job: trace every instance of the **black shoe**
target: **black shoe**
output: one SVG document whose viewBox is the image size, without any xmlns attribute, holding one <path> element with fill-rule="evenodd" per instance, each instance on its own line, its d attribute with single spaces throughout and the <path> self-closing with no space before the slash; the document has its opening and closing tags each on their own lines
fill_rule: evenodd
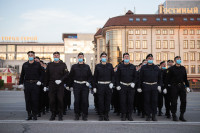
<svg viewBox="0 0 200 133">
<path fill-rule="evenodd" d="M 104 116 L 102 115 L 99 116 L 99 121 L 103 121 L 104 120 Z"/>
<path fill-rule="evenodd" d="M 30 113 L 28 113 L 28 118 L 27 116 L 26 120 L 32 120 L 32 114 Z"/>
<path fill-rule="evenodd" d="M 151 117 L 149 116 L 147 116 L 146 119 L 146 121 L 151 121 Z"/>
<path fill-rule="evenodd" d="M 126 114 L 122 114 L 121 117 L 121 121 L 126 121 Z"/>
<path fill-rule="evenodd" d="M 38 117 L 41 117 L 41 113 L 38 113 Z"/>
<path fill-rule="evenodd" d="M 49 120 L 51 121 L 55 120 L 55 114 L 53 113 L 50 118 Z"/>
<path fill-rule="evenodd" d="M 58 121 L 63 121 L 63 117 L 60 113 L 58 116 Z"/>
<path fill-rule="evenodd" d="M 184 118 L 184 114 L 180 114 L 179 120 L 181 120 L 181 121 L 185 122 L 188 121 Z"/>
<path fill-rule="evenodd" d="M 104 120 L 107 121 L 109 121 L 109 117 L 107 112 L 104 116 Z"/>
<path fill-rule="evenodd" d="M 160 110 L 158 113 L 158 116 L 162 116 L 162 112 Z"/>
<path fill-rule="evenodd" d="M 178 119 L 176 115 L 176 114 L 171 115 L 173 116 L 173 121 L 178 121 Z"/>
<path fill-rule="evenodd" d="M 75 116 L 74 120 L 79 120 L 80 115 L 79 114 L 75 114 Z"/>
<path fill-rule="evenodd" d="M 157 121 L 157 119 L 155 115 L 152 115 L 152 121 Z"/>
<path fill-rule="evenodd" d="M 37 120 L 37 115 L 33 115 L 33 120 Z"/>
<path fill-rule="evenodd" d="M 83 121 L 87 121 L 88 119 L 87 120 L 87 115 L 86 114 L 82 114 L 82 119 Z"/>
<path fill-rule="evenodd" d="M 128 115 L 128 119 L 129 121 L 133 121 L 132 113 L 129 113 Z"/>
</svg>

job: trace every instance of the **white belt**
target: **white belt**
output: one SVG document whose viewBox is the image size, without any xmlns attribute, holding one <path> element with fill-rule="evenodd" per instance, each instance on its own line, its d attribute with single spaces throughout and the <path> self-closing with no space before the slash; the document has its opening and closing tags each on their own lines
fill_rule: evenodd
<svg viewBox="0 0 200 133">
<path fill-rule="evenodd" d="M 144 84 L 153 85 L 157 84 L 157 82 L 150 83 L 148 82 L 143 82 Z"/>
<path fill-rule="evenodd" d="M 123 85 L 130 86 L 132 84 L 130 83 L 125 83 L 120 81 L 121 84 Z"/>
<path fill-rule="evenodd" d="M 98 84 L 110 84 L 111 81 L 98 81 Z"/>
<path fill-rule="evenodd" d="M 80 81 L 74 80 L 75 83 L 82 84 L 84 84 L 88 81 Z"/>
</svg>

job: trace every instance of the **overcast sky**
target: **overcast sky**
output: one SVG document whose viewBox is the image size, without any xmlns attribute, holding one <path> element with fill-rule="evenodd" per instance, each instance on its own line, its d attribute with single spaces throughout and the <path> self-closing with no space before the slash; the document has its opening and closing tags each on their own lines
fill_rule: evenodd
<svg viewBox="0 0 200 133">
<path fill-rule="evenodd" d="M 110 18 L 115 16 L 124 15 L 126 10 L 132 10 L 133 12 L 135 6 L 135 14 L 155 14 L 158 8 L 158 5 L 164 2 L 166 0 L 0 0 L 0 37 L 9 36 L 15 37 L 28 36 L 37 36 L 39 42 L 62 42 L 62 33 L 95 33 L 97 28 L 102 27 L 106 22 Z"/>
</svg>

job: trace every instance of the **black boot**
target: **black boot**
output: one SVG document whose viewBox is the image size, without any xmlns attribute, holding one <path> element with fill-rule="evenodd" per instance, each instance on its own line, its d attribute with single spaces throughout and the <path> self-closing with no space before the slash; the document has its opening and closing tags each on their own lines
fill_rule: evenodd
<svg viewBox="0 0 200 133">
<path fill-rule="evenodd" d="M 60 121 L 64 120 L 63 119 L 63 115 L 60 113 L 59 112 L 58 119 Z"/>
<path fill-rule="evenodd" d="M 179 119 L 180 120 L 184 122 L 188 121 L 184 118 L 184 113 L 181 113 Z"/>
<path fill-rule="evenodd" d="M 105 121 L 109 121 L 109 117 L 108 113 L 105 113 L 104 118 Z"/>
<path fill-rule="evenodd" d="M 37 115 L 35 114 L 33 114 L 33 120 L 37 120 Z"/>
<path fill-rule="evenodd" d="M 171 115 L 169 111 L 166 111 L 165 117 L 166 116 L 167 118 L 171 118 Z"/>
<path fill-rule="evenodd" d="M 146 117 L 146 121 L 151 121 L 151 116 L 149 115 Z"/>
<path fill-rule="evenodd" d="M 82 119 L 83 121 L 87 121 L 87 115 L 86 114 L 82 114 Z"/>
<path fill-rule="evenodd" d="M 99 121 L 103 121 L 104 120 L 104 116 L 103 115 L 99 115 Z"/>
<path fill-rule="evenodd" d="M 121 114 L 121 121 L 126 121 L 126 114 Z"/>
<path fill-rule="evenodd" d="M 32 120 L 32 116 L 31 112 L 28 112 L 28 118 L 27 116 L 26 120 Z"/>
<path fill-rule="evenodd" d="M 52 113 L 50 119 L 48 120 L 52 121 L 55 120 L 55 113 Z"/>
<path fill-rule="evenodd" d="M 132 113 L 129 113 L 128 115 L 128 119 L 129 121 L 133 121 Z"/>
<path fill-rule="evenodd" d="M 38 113 L 38 117 L 41 117 L 41 113 Z"/>
<path fill-rule="evenodd" d="M 178 119 L 176 115 L 177 114 L 172 114 L 173 120 L 174 121 L 178 121 Z"/>
<path fill-rule="evenodd" d="M 79 120 L 80 115 L 77 113 L 76 112 L 74 120 Z"/>
<path fill-rule="evenodd" d="M 152 116 L 152 121 L 157 121 L 156 115 L 154 113 Z"/>
</svg>

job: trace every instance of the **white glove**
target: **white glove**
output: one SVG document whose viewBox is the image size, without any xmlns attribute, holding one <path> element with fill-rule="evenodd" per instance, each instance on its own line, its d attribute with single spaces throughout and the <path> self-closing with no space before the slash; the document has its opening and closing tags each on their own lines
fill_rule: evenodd
<svg viewBox="0 0 200 133">
<path fill-rule="evenodd" d="M 141 90 L 143 89 L 139 88 L 138 87 L 137 92 L 141 93 L 143 91 Z"/>
<path fill-rule="evenodd" d="M 118 86 L 116 88 L 118 91 L 122 89 L 120 88 L 122 87 Z"/>
<path fill-rule="evenodd" d="M 109 86 L 110 89 L 114 88 L 113 87 L 113 83 L 110 83 Z"/>
<path fill-rule="evenodd" d="M 73 87 L 69 87 L 71 88 L 68 90 L 73 91 Z"/>
<path fill-rule="evenodd" d="M 86 86 L 89 87 L 90 86 L 89 82 L 86 82 Z"/>
<path fill-rule="evenodd" d="M 133 89 L 135 87 L 135 83 L 131 83 L 130 85 Z"/>
<path fill-rule="evenodd" d="M 23 84 L 21 84 L 17 86 L 19 87 L 17 88 L 23 89 L 24 88 Z"/>
<path fill-rule="evenodd" d="M 36 83 L 39 87 L 41 84 L 41 82 L 39 81 Z"/>
<path fill-rule="evenodd" d="M 70 91 L 70 89 L 67 85 L 66 88 L 65 86 L 66 90 Z"/>
<path fill-rule="evenodd" d="M 161 92 L 161 86 L 157 86 L 159 87 L 157 88 L 160 94 Z"/>
<path fill-rule="evenodd" d="M 191 91 L 189 87 L 186 88 L 186 89 L 188 93 Z"/>
<path fill-rule="evenodd" d="M 167 94 L 167 90 L 166 87 L 163 91 L 164 94 Z"/>
<path fill-rule="evenodd" d="M 97 89 L 95 88 L 93 88 L 93 92 L 96 93 L 97 91 Z"/>
<path fill-rule="evenodd" d="M 43 88 L 44 92 L 45 92 L 49 89 L 46 87 Z"/>
<path fill-rule="evenodd" d="M 58 86 L 62 81 L 60 80 L 55 80 L 55 82 Z"/>
</svg>

